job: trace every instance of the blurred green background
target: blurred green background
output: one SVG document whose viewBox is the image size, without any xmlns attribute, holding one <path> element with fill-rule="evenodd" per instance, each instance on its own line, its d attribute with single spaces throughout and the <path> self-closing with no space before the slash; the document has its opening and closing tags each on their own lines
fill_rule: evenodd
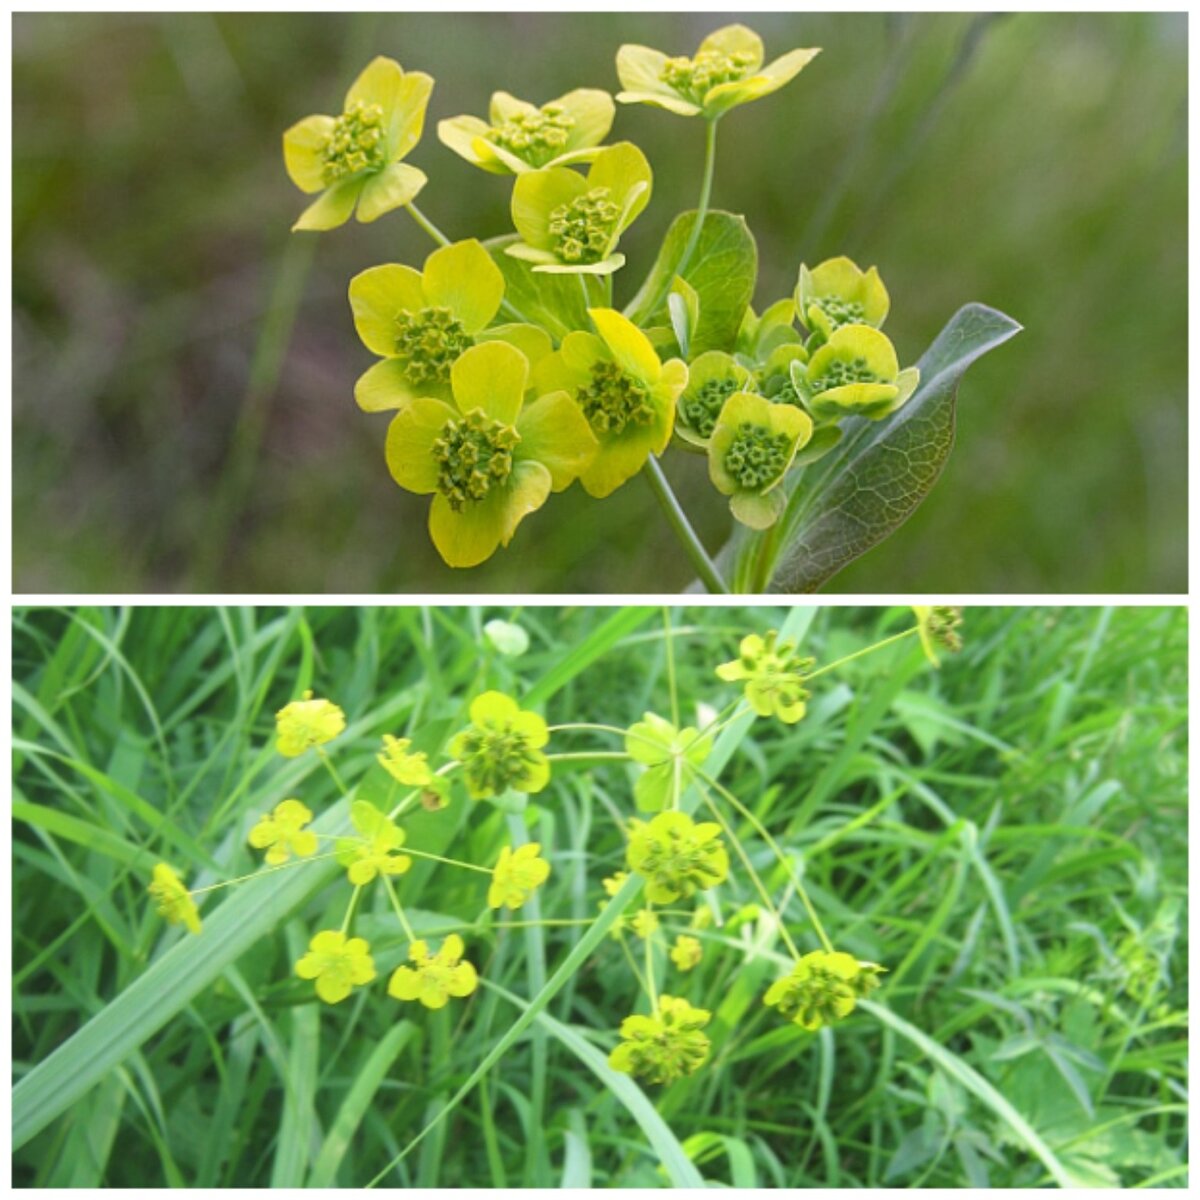
<svg viewBox="0 0 1200 1200">
<path fill-rule="evenodd" d="M 581 84 L 617 89 L 612 55 L 624 40 L 687 54 L 722 15 L 66 15 L 14 17 L 14 574 L 21 591 L 652 591 L 684 587 L 692 576 L 641 479 L 599 504 L 573 489 L 524 524 L 512 547 L 479 571 L 453 573 L 440 563 L 424 531 L 427 501 L 398 490 L 382 462 L 386 420 L 357 411 L 352 382 L 371 362 L 350 322 L 344 291 L 350 275 L 381 260 L 420 262 L 432 247 L 403 213 L 317 237 L 287 232 L 305 202 L 283 173 L 279 135 L 297 118 L 336 109 L 347 84 L 374 52 L 436 76 L 425 139 L 411 159 L 431 176 L 420 204 L 453 237 L 506 232 L 508 184 L 478 172 L 436 142 L 437 118 L 483 111 L 498 87 L 540 102 Z M 971 371 L 960 394 L 959 446 L 927 504 L 896 536 L 833 580 L 829 591 L 1184 591 L 1186 561 L 1186 18 L 1182 15 L 743 15 L 775 52 L 815 44 L 825 52 L 783 92 L 735 112 L 723 125 L 714 204 L 747 215 L 761 247 L 760 305 L 791 290 L 798 265 L 841 252 L 880 266 L 894 299 L 888 327 L 903 360 L 915 360 L 960 303 L 979 299 L 1015 316 L 1027 331 Z M 641 106 L 620 110 L 613 134 L 642 144 L 657 172 L 652 205 L 622 242 L 631 264 L 617 279 L 618 302 L 632 295 L 673 213 L 694 203 L 702 154 L 701 125 Z M 709 488 L 702 460 L 672 454 L 667 469 L 714 551 L 728 532 L 727 506 Z"/>
</svg>

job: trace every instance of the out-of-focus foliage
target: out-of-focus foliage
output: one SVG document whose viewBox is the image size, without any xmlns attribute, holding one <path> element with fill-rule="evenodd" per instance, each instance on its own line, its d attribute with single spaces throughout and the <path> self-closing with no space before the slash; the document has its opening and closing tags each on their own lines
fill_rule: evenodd
<svg viewBox="0 0 1200 1200">
<path fill-rule="evenodd" d="M 378 459 L 381 425 L 354 407 L 352 382 L 368 364 L 351 325 L 343 280 L 376 261 L 422 262 L 431 244 L 403 214 L 317 239 L 288 233 L 297 201 L 280 163 L 280 130 L 337 100 L 357 69 L 376 51 L 436 77 L 429 120 L 485 109 L 491 90 L 506 88 L 540 101 L 579 85 L 617 89 L 614 52 L 624 40 L 688 51 L 723 15 L 19 16 L 14 23 L 14 238 L 15 576 L 22 590 L 675 589 L 688 583 L 688 569 L 637 481 L 601 505 L 574 489 L 519 534 L 510 553 L 472 573 L 449 572 L 423 535 L 424 503 L 396 489 Z M 714 204 L 751 216 L 761 255 L 760 305 L 791 291 L 798 265 L 842 252 L 883 269 L 895 302 L 894 338 L 903 358 L 918 355 L 959 305 L 974 298 L 1013 314 L 1027 331 L 968 378 L 960 397 L 959 443 L 934 497 L 897 535 L 830 583 L 831 590 L 1179 590 L 1185 585 L 1186 41 L 1183 15 L 773 15 L 752 18 L 769 45 L 822 45 L 824 52 L 789 90 L 731 115 L 723 127 Z M 618 301 L 627 301 L 651 263 L 670 215 L 694 203 L 702 155 L 699 129 L 639 105 L 618 113 L 614 134 L 640 143 L 655 167 L 655 199 L 621 243 L 631 264 L 618 279 Z M 484 179 L 428 133 L 410 159 L 431 176 L 421 202 L 450 235 L 509 229 L 507 181 Z M 674 480 L 712 548 L 725 539 L 729 517 L 698 460 L 673 463 Z"/>
</svg>

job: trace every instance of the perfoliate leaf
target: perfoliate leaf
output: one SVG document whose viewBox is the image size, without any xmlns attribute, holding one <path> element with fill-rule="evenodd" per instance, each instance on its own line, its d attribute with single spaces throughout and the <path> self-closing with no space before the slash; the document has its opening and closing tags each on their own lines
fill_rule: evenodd
<svg viewBox="0 0 1200 1200">
<path fill-rule="evenodd" d="M 520 238 L 513 234 L 486 241 L 485 246 L 505 278 L 505 300 L 511 308 L 502 308 L 499 319 L 519 321 L 542 325 L 552 336 L 556 342 L 573 330 L 589 330 L 592 326 L 587 314 L 587 304 L 579 278 L 569 275 L 532 271 L 533 264 L 506 254 L 506 247 L 520 244 Z M 596 291 L 591 302 L 598 303 L 601 295 Z"/>
<path fill-rule="evenodd" d="M 696 295 L 699 316 L 690 329 L 689 357 L 693 357 L 712 349 L 732 351 L 745 310 L 753 296 L 757 273 L 757 247 L 743 217 L 721 211 L 708 212 L 699 238 L 682 273 L 677 271 L 697 216 L 695 211 L 681 214 L 669 228 L 650 273 L 625 313 L 641 327 L 671 326 L 666 300 L 673 280 L 680 274 Z"/>
<path fill-rule="evenodd" d="M 843 422 L 844 438 L 830 453 L 801 474 L 780 526 L 780 552 L 772 573 L 772 590 L 809 593 L 897 529 L 924 499 L 939 476 L 953 445 L 957 389 L 964 372 L 976 359 L 1013 337 L 1023 327 L 1004 314 L 978 303 L 960 308 L 919 361 L 921 384 L 910 400 L 893 415 L 878 421 L 854 417 Z M 742 585 L 749 579 L 756 544 L 737 530 L 718 561 Z"/>
</svg>

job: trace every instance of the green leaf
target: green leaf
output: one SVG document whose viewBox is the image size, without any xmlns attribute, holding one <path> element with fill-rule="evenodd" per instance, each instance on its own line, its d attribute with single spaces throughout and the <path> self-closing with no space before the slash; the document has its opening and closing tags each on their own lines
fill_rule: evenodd
<svg viewBox="0 0 1200 1200">
<path fill-rule="evenodd" d="M 705 217 L 700 236 L 682 273 L 677 270 L 698 214 L 689 211 L 676 218 L 666 234 L 652 269 L 624 313 L 641 327 L 672 327 L 666 300 L 676 276 L 680 274 L 696 295 L 699 318 L 691 324 L 688 356 L 693 357 L 710 350 L 732 351 L 747 305 L 752 301 L 757 275 L 757 247 L 743 217 L 722 211 L 710 211 Z"/>
<path fill-rule="evenodd" d="M 487 240 L 484 245 L 505 278 L 505 301 L 509 309 L 502 308 L 499 318 L 542 325 L 557 343 L 570 331 L 593 329 L 586 308 L 601 302 L 598 291 L 585 299 L 585 289 L 595 285 L 581 284 L 582 277 L 569 274 L 535 273 L 531 264 L 507 254 L 505 248 L 522 240 L 515 234 Z"/>
<path fill-rule="evenodd" d="M 877 422 L 855 417 L 843 423 L 845 435 L 833 451 L 803 474 L 779 529 L 781 552 L 773 570 L 772 590 L 813 593 L 835 574 L 892 533 L 917 509 L 939 477 L 954 442 L 956 393 L 963 374 L 976 359 L 1013 337 L 1022 327 L 1004 314 L 977 303 L 960 308 L 920 360 L 921 383 L 913 397 L 892 416 Z M 718 561 L 728 570 L 730 558 L 737 560 L 736 579 L 746 581 L 757 542 L 737 531 Z"/>
</svg>

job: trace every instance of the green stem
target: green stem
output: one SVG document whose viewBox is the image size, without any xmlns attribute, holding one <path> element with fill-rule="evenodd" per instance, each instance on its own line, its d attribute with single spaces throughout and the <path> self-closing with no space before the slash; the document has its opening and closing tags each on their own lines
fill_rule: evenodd
<svg viewBox="0 0 1200 1200">
<path fill-rule="evenodd" d="M 658 1013 L 658 1000 L 655 980 L 652 947 L 653 937 L 649 934 L 644 938 L 645 951 L 646 984 L 652 1013 Z M 646 909 L 647 913 L 652 911 L 652 905 L 647 902 Z"/>
<path fill-rule="evenodd" d="M 348 796 L 349 792 L 330 760 L 323 747 L 319 746 L 316 749 L 318 755 L 334 781 L 340 795 L 344 797 Z"/>
<path fill-rule="evenodd" d="M 919 626 L 914 626 L 906 630 L 834 661 L 805 676 L 806 681 L 813 679 L 853 660 L 895 643 L 919 631 Z"/>
<path fill-rule="evenodd" d="M 473 864 L 427 852 L 417 850 L 404 845 L 400 853 L 431 860 L 469 870 L 490 875 L 492 874 L 491 869 Z"/>
<path fill-rule="evenodd" d="M 444 247 L 451 244 L 450 239 L 419 210 L 416 205 L 410 202 L 405 207 L 416 223 L 440 246 Z"/>
<path fill-rule="evenodd" d="M 336 856 L 336 851 L 324 854 L 312 855 L 262 869 L 246 875 L 203 887 L 189 890 L 189 895 L 196 896 L 252 880 L 269 873 L 305 865 L 309 863 Z"/>
<path fill-rule="evenodd" d="M 673 725 L 678 728 L 680 724 L 680 714 L 678 698 L 670 616 L 669 610 L 665 605 L 662 611 L 666 649 L 666 656 L 672 720 Z"/>
<path fill-rule="evenodd" d="M 410 924 L 407 919 L 390 878 L 384 873 L 382 877 L 392 905 L 400 923 L 410 943 L 418 940 Z"/>
<path fill-rule="evenodd" d="M 652 454 L 647 460 L 645 475 L 673 531 L 683 547 L 698 575 L 710 593 L 729 594 L 729 590 L 692 526 L 687 516 L 670 486 L 657 459 Z"/>
<path fill-rule="evenodd" d="M 698 243 L 709 206 L 715 169 L 716 139 L 718 118 L 707 120 L 706 129 L 705 162 L 700 197 L 698 202 L 696 219 L 687 243 L 673 274 L 682 276 Z"/>
<path fill-rule="evenodd" d="M 354 890 L 347 908 L 346 913 L 341 927 L 341 931 L 344 935 L 348 930 L 354 915 L 362 889 L 362 885 L 357 885 Z"/>
<path fill-rule="evenodd" d="M 761 535 L 752 578 L 751 591 L 756 594 L 765 593 L 769 588 L 773 572 L 775 550 L 778 542 L 779 532 L 783 522 L 781 517 Z"/>
<path fill-rule="evenodd" d="M 631 757 L 628 753 L 603 751 L 581 751 L 545 755 L 550 761 L 564 762 L 622 761 L 630 761 Z"/>
</svg>

